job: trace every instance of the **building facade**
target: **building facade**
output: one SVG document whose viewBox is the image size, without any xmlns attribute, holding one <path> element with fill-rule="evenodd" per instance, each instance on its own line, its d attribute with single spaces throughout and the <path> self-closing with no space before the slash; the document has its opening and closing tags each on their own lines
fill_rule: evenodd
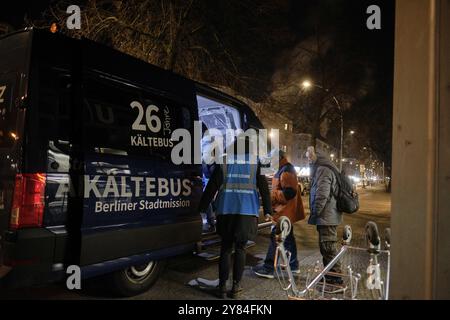
<svg viewBox="0 0 450 320">
<path fill-rule="evenodd" d="M 291 160 L 294 165 L 300 167 L 304 167 L 308 166 L 308 161 L 306 157 L 306 153 L 307 149 L 311 144 L 311 134 L 303 133 L 293 134 L 292 154 L 292 158 Z M 331 159 L 337 163 L 339 161 L 338 156 L 338 150 L 320 139 L 316 139 L 316 150 L 321 153 L 327 156 Z"/>
<path fill-rule="evenodd" d="M 261 121 L 265 128 L 270 132 L 275 129 L 279 130 L 279 149 L 287 153 L 287 158 L 292 161 L 294 154 L 293 144 L 294 140 L 293 127 L 293 122 L 284 116 L 278 113 L 268 112 L 264 110 L 259 110 L 259 112 L 255 112 L 258 111 L 254 109 L 255 113 Z"/>
</svg>

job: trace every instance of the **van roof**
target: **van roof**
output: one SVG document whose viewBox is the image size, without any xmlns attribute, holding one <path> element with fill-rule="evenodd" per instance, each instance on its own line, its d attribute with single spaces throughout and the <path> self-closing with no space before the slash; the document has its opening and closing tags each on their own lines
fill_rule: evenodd
<svg viewBox="0 0 450 320">
<path fill-rule="evenodd" d="M 260 123 L 250 108 L 243 102 L 231 96 L 202 83 L 196 82 L 173 72 L 161 68 L 107 46 L 85 38 L 79 39 L 72 38 L 58 33 L 54 34 L 47 30 L 32 28 L 27 28 L 0 37 L 0 41 L 5 38 L 24 33 L 32 33 L 33 43 L 33 50 L 43 50 L 58 53 L 60 47 L 69 45 L 72 51 L 78 51 L 83 60 L 82 65 L 86 68 L 90 69 L 110 77 L 116 78 L 132 84 L 145 87 L 158 93 L 158 94 L 167 96 L 183 104 L 189 103 L 196 100 L 195 93 L 205 94 L 213 98 L 217 98 L 224 101 L 232 104 L 244 111 L 252 117 L 254 121 Z"/>
<path fill-rule="evenodd" d="M 172 99 L 178 100 L 178 102 L 185 104 L 195 101 L 195 85 L 193 81 L 169 71 L 143 61 L 104 45 L 85 38 L 79 39 L 72 38 L 58 33 L 54 34 L 46 30 L 31 28 L 27 28 L 0 37 L 0 43 L 4 38 L 12 41 L 16 38 L 20 41 L 24 34 L 30 34 L 32 41 L 32 56 L 39 52 L 46 56 L 52 57 L 62 53 L 66 55 L 66 58 L 58 55 L 57 59 L 67 59 L 68 62 L 74 58 L 85 68 L 96 71 L 101 74 L 127 82 L 131 84 L 141 86 L 157 92 L 159 95 L 168 96 Z"/>
</svg>

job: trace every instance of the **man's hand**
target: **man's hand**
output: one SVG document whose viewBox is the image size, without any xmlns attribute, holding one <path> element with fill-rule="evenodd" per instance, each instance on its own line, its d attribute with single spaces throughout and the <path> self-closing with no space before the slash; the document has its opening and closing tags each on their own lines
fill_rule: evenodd
<svg viewBox="0 0 450 320">
<path fill-rule="evenodd" d="M 273 218 L 270 214 L 266 214 L 265 217 L 265 221 L 268 222 L 272 222 L 273 224 Z"/>
</svg>

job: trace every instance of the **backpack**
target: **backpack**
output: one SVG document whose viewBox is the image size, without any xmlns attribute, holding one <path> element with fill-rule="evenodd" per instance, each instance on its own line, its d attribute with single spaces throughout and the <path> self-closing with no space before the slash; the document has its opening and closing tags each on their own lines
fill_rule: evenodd
<svg viewBox="0 0 450 320">
<path fill-rule="evenodd" d="M 356 213 L 359 209 L 359 198 L 358 194 L 353 190 L 352 185 L 350 181 L 346 175 L 340 172 L 332 166 L 328 165 L 321 165 L 328 168 L 333 171 L 333 172 L 336 177 L 338 185 L 338 189 L 336 197 L 337 203 L 337 207 L 338 211 L 350 214 Z"/>
</svg>

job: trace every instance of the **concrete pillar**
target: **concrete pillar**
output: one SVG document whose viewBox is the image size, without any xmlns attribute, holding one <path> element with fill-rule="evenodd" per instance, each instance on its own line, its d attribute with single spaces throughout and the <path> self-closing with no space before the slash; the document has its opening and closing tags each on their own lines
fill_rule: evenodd
<svg viewBox="0 0 450 320">
<path fill-rule="evenodd" d="M 450 299 L 450 0 L 396 0 L 396 29 L 394 99 L 392 196 L 392 234 L 391 299 Z"/>
</svg>

